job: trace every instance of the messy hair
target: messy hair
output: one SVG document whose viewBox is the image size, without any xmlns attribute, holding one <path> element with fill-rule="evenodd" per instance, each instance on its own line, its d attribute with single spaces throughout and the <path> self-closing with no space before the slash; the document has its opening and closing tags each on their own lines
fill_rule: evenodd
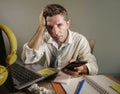
<svg viewBox="0 0 120 94">
<path fill-rule="evenodd" d="M 59 15 L 57 14 L 63 15 L 65 20 L 68 20 L 68 16 L 67 11 L 64 7 L 58 4 L 50 4 L 48 5 L 44 8 L 43 15 L 45 19 L 49 16 L 51 17 L 52 16 Z"/>
</svg>

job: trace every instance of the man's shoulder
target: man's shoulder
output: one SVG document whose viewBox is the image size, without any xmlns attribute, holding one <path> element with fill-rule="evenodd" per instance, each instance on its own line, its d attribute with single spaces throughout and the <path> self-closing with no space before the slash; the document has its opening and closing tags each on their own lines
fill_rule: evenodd
<svg viewBox="0 0 120 94">
<path fill-rule="evenodd" d="M 70 29 L 70 34 L 73 39 L 82 39 L 86 37 L 82 34 L 78 32 L 72 31 Z"/>
</svg>

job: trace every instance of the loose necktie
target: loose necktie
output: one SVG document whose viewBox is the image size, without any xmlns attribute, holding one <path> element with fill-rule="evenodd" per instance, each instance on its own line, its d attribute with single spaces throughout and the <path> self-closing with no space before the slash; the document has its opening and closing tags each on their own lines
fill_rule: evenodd
<svg viewBox="0 0 120 94">
<path fill-rule="evenodd" d="M 50 63 L 50 67 L 55 68 L 59 67 L 58 66 L 58 58 L 64 51 L 67 47 L 67 45 L 66 45 L 62 48 L 60 49 L 62 50 L 57 50 L 57 48 L 56 47 L 52 45 L 53 50 L 54 54 L 54 56 Z"/>
</svg>

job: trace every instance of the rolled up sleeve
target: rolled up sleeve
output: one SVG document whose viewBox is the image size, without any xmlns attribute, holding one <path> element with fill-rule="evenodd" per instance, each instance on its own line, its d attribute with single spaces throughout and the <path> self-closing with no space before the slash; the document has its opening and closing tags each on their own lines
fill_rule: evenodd
<svg viewBox="0 0 120 94">
<path fill-rule="evenodd" d="M 43 46 L 42 48 L 41 46 L 39 50 L 34 50 L 28 47 L 27 42 L 25 45 L 24 43 L 23 50 L 21 56 L 22 61 L 26 64 L 31 64 L 36 62 L 40 60 L 40 58 L 43 56 L 44 50 Z"/>
<path fill-rule="evenodd" d="M 89 71 L 89 74 L 94 75 L 98 73 L 98 68 L 96 59 L 94 55 L 90 54 L 88 55 L 83 59 L 88 62 L 87 63 L 86 65 Z"/>
</svg>

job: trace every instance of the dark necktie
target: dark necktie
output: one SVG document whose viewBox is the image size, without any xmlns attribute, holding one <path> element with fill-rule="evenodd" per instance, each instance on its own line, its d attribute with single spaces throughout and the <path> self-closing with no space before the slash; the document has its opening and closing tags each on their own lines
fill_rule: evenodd
<svg viewBox="0 0 120 94">
<path fill-rule="evenodd" d="M 53 50 L 54 54 L 54 56 L 50 63 L 50 67 L 55 68 L 59 67 L 58 66 L 58 58 L 64 51 L 67 47 L 67 45 L 62 48 L 60 49 L 62 50 L 57 50 L 57 48 L 52 45 Z"/>
</svg>

